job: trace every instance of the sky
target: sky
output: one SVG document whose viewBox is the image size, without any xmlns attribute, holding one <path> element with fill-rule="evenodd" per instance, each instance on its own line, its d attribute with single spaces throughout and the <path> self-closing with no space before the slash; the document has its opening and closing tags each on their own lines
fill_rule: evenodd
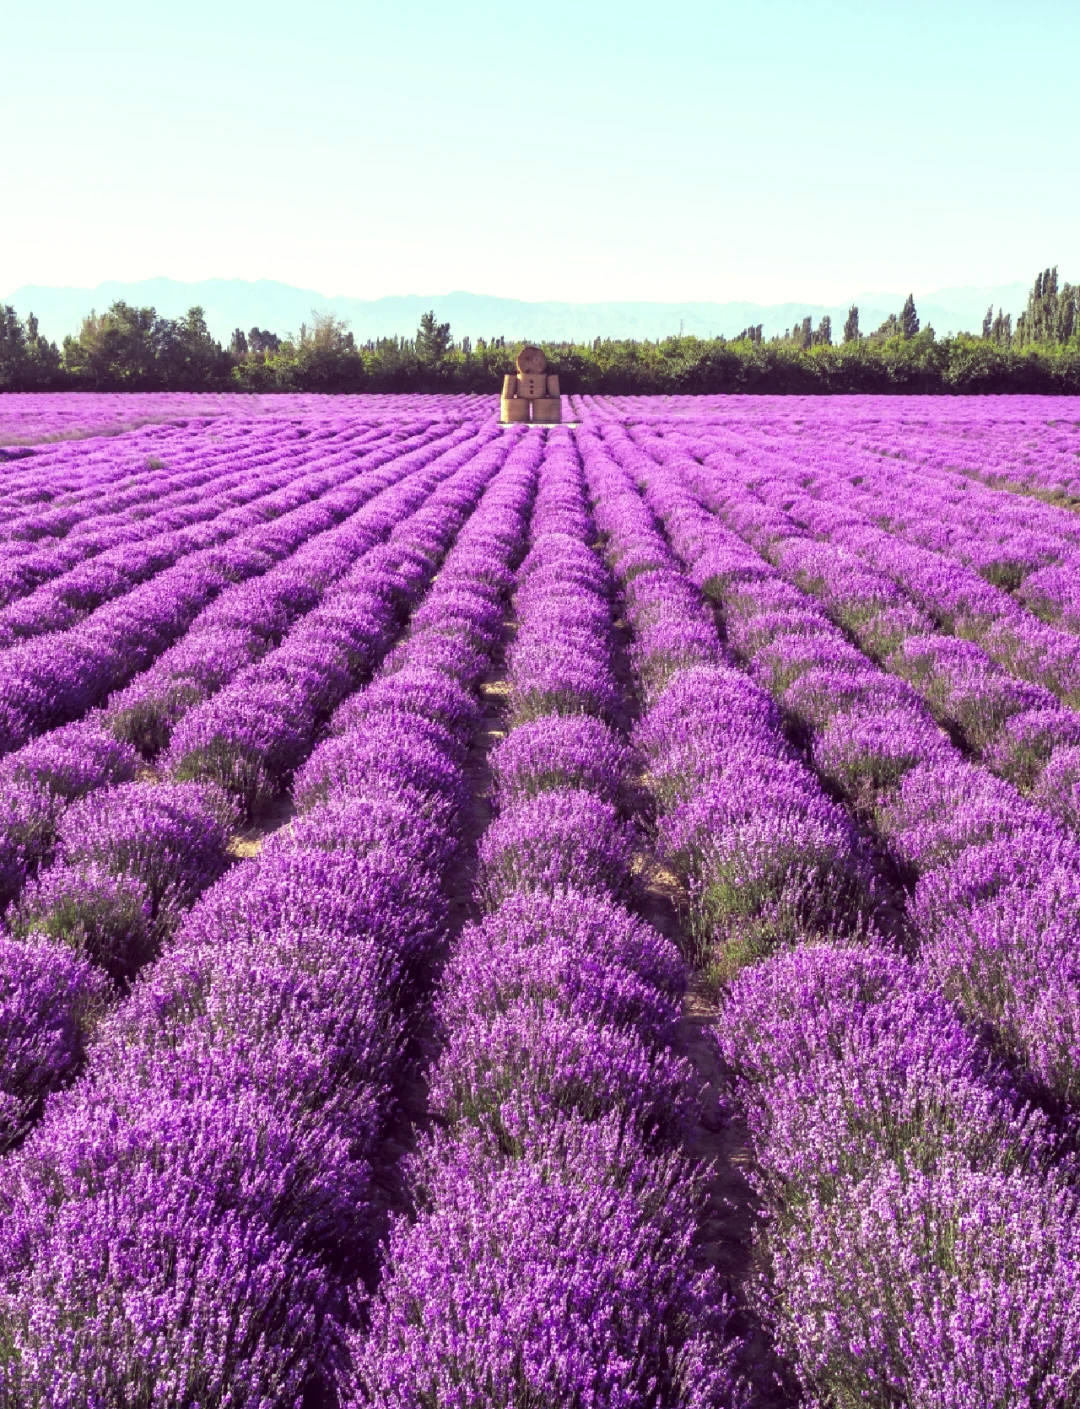
<svg viewBox="0 0 1080 1409">
<path fill-rule="evenodd" d="M 839 302 L 863 288 L 903 292 L 1029 280 L 1040 267 L 1059 262 L 1063 277 L 1080 278 L 1080 110 L 1075 97 L 1080 8 L 1073 0 L 645 0 L 578 0 L 571 6 L 468 0 L 436 4 L 421 0 L 320 0 L 48 1 L 0 0 L 0 293 L 27 284 L 93 286 L 104 280 L 269 278 L 330 294 L 365 298 L 460 289 L 517 298 Z"/>
</svg>

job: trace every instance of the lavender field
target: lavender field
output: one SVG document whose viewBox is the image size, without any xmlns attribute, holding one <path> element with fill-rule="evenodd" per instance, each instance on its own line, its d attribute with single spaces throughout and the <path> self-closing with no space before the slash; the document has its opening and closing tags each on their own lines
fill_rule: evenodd
<svg viewBox="0 0 1080 1409">
<path fill-rule="evenodd" d="M 677 1409 L 975 1409 L 1080 1407 L 1080 406 L 1068 398 L 569 397 L 560 427 L 501 426 L 488 397 L 2 396 L 0 404 L 0 1409 Z"/>
</svg>

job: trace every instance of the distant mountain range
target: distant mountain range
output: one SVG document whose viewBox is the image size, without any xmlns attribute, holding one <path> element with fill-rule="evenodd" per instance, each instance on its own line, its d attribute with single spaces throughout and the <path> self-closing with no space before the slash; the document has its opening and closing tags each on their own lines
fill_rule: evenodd
<svg viewBox="0 0 1080 1409">
<path fill-rule="evenodd" d="M 176 318 L 194 304 L 203 306 L 213 336 L 227 342 L 233 328 L 257 326 L 280 334 L 295 333 L 314 311 L 328 311 L 346 321 L 360 343 L 379 336 L 414 335 L 421 313 L 433 307 L 440 321 L 450 321 L 453 336 L 524 338 L 540 342 L 591 340 L 596 337 L 652 339 L 678 333 L 733 336 L 749 325 L 761 323 L 767 338 L 811 315 L 815 325 L 825 313 L 832 318 L 834 339 L 838 340 L 849 304 L 830 306 L 808 303 L 695 302 L 675 303 L 620 301 L 590 303 L 532 302 L 456 291 L 446 294 L 392 296 L 371 300 L 326 295 L 270 280 L 213 279 L 194 283 L 157 278 L 133 282 L 105 282 L 92 289 L 24 286 L 1 298 L 21 314 L 36 313 L 42 333 L 58 341 L 77 330 L 83 317 L 93 309 L 102 311 L 115 300 L 154 307 L 163 315 Z M 931 324 L 939 334 L 979 329 L 986 307 L 992 303 L 1015 315 L 1025 306 L 1029 285 L 1019 282 L 1003 286 L 946 288 L 915 300 L 923 326 Z M 871 331 L 903 305 L 904 293 L 856 293 L 862 332 Z"/>
</svg>

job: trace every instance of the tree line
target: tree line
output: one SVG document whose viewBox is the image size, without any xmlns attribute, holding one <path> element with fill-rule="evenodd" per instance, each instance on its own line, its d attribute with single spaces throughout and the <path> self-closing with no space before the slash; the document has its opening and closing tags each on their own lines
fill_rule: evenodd
<svg viewBox="0 0 1080 1409">
<path fill-rule="evenodd" d="M 1060 282 L 1056 266 L 1039 273 L 1014 330 L 1010 314 L 989 308 L 979 331 L 939 339 L 931 327 L 922 327 L 912 295 L 875 330 L 861 331 L 857 306 L 850 308 L 837 342 L 828 315 L 814 327 L 811 317 L 767 340 L 760 325 L 748 327 L 733 339 L 680 335 L 654 340 L 606 339 L 545 345 L 566 392 L 617 394 L 700 393 L 1007 392 L 1080 393 L 1080 286 Z M 0 390 L 141 390 L 269 392 L 473 392 L 497 394 L 523 343 L 501 337 L 453 340 L 450 326 L 426 312 L 414 337 L 384 337 L 359 344 L 343 321 L 319 312 L 293 336 L 260 329 L 235 330 L 227 346 L 214 339 L 198 306 L 176 320 L 118 301 L 101 314 L 91 313 L 59 347 L 42 336 L 32 313 L 23 321 L 12 307 L 0 305 Z"/>
</svg>

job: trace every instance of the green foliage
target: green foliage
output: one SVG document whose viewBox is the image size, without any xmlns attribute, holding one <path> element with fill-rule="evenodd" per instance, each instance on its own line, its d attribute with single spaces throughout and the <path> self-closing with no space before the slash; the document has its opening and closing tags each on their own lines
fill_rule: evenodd
<svg viewBox="0 0 1080 1409">
<path fill-rule="evenodd" d="M 431 367 L 442 361 L 451 347 L 450 323 L 437 324 L 434 309 L 422 315 L 416 338 L 416 352 L 419 359 L 425 366 Z"/>
<path fill-rule="evenodd" d="M 10 305 L 0 305 L 0 391 L 28 391 L 53 389 L 61 384 L 60 355 L 54 343 L 49 342 L 39 334 L 37 319 L 31 313 L 24 324 Z"/>
<path fill-rule="evenodd" d="M 182 319 L 166 319 L 150 307 L 138 309 L 118 300 L 101 316 L 93 312 L 84 319 L 78 335 L 64 338 L 63 361 L 67 384 L 76 388 L 119 391 L 168 390 L 198 390 L 222 386 L 228 374 L 229 358 L 208 331 L 202 307 L 192 307 Z"/>
<path fill-rule="evenodd" d="M 1000 345 L 1009 346 L 1012 341 L 1012 314 L 1005 313 L 999 308 L 998 312 L 992 323 L 990 334 L 992 341 Z"/>
<path fill-rule="evenodd" d="M 1080 332 L 1080 286 L 1065 283 L 1059 290 L 1057 266 L 1039 274 L 1029 295 L 1026 308 L 1017 320 L 1016 341 L 1019 347 L 1038 345 L 1065 346 Z"/>
<path fill-rule="evenodd" d="M 872 342 L 879 343 L 898 338 L 900 334 L 900 322 L 896 314 L 890 314 L 886 320 L 870 335 Z"/>
<path fill-rule="evenodd" d="M 848 309 L 840 345 L 833 345 L 831 321 L 826 315 L 815 330 L 809 316 L 777 338 L 764 339 L 762 325 L 749 326 L 733 340 L 679 334 L 656 340 L 616 340 L 597 337 L 590 342 L 547 344 L 549 358 L 567 393 L 972 393 L 977 392 L 1080 393 L 1080 288 L 1058 282 L 1056 267 L 1039 274 L 1014 334 L 1010 315 L 989 308 L 979 335 L 963 334 L 939 341 L 931 327 L 921 328 L 913 297 L 869 336 L 860 335 L 858 307 Z M 176 321 L 160 317 L 155 310 L 114 303 L 103 315 L 90 314 L 77 335 L 64 340 L 63 354 L 39 335 L 33 315 L 22 322 L 11 308 L 0 306 L 0 390 L 58 389 L 373 392 L 476 392 L 496 397 L 522 343 L 499 338 L 453 341 L 448 323 L 438 323 L 434 309 L 423 315 L 415 338 L 383 337 L 358 346 L 343 321 L 319 312 L 294 335 L 283 337 L 257 327 L 235 330 L 226 351 L 209 335 L 201 308 Z"/>
<path fill-rule="evenodd" d="M 265 330 L 261 330 L 257 327 L 252 327 L 248 334 L 246 339 L 250 352 L 259 356 L 276 353 L 282 344 L 282 339 L 272 332 Z"/>
<path fill-rule="evenodd" d="M 230 353 L 232 389 L 256 392 L 287 391 L 308 391 L 330 393 L 358 392 L 367 389 L 364 361 L 345 322 L 328 313 L 315 311 L 310 324 L 301 324 L 299 334 L 282 339 L 270 332 L 253 327 L 245 337 L 238 329 L 234 333 Z M 246 346 L 242 351 L 238 345 L 241 338 Z"/>
<path fill-rule="evenodd" d="M 900 326 L 900 334 L 905 341 L 912 339 L 920 332 L 920 322 L 916 310 L 913 295 L 909 293 L 901 311 L 899 322 Z"/>
</svg>

